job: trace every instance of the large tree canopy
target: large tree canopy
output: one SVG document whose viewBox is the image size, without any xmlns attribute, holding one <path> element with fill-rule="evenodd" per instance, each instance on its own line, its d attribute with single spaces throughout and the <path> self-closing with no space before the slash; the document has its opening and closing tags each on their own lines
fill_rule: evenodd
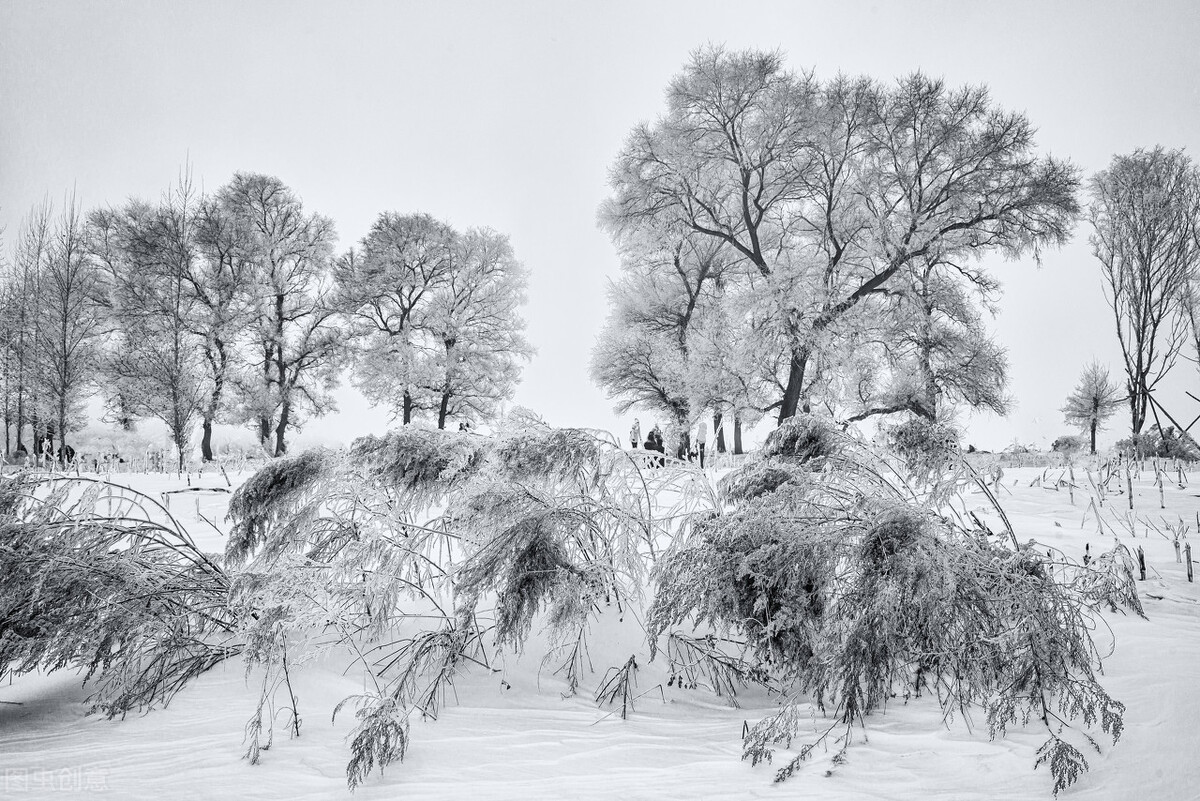
<svg viewBox="0 0 1200 801">
<path fill-rule="evenodd" d="M 841 319 L 868 300 L 896 290 L 909 267 L 928 259 L 940 264 L 963 264 L 992 251 L 1014 257 L 1066 241 L 1077 214 L 1077 169 L 1067 162 L 1035 154 L 1032 125 L 1023 115 L 998 109 L 982 86 L 953 89 L 918 72 L 887 87 L 871 79 L 840 77 L 827 81 L 785 70 L 779 53 L 733 52 L 710 46 L 698 51 L 667 89 L 667 110 L 657 122 L 635 126 L 611 171 L 612 196 L 601 209 L 601 223 L 620 242 L 649 225 L 718 244 L 729 263 L 728 280 L 752 284 L 769 323 L 759 328 L 759 347 L 781 353 L 779 419 L 791 417 L 828 378 L 820 369 L 822 344 Z"/>
</svg>

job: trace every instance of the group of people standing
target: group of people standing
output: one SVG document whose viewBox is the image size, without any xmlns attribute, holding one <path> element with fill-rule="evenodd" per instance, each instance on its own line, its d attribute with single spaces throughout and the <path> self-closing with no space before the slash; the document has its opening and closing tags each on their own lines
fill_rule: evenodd
<svg viewBox="0 0 1200 801">
<path fill-rule="evenodd" d="M 656 423 L 642 442 L 640 421 L 635 418 L 630 434 L 631 448 L 636 450 L 640 446 L 645 450 L 659 453 L 664 455 L 656 458 L 655 465 L 661 466 L 665 465 L 665 449 L 662 431 Z M 690 438 L 695 447 L 689 448 L 689 436 L 681 437 L 676 456 L 681 460 L 693 461 L 698 456 L 701 469 L 705 466 L 706 445 L 708 430 L 706 421 L 702 419 L 698 424 L 694 437 Z"/>
</svg>

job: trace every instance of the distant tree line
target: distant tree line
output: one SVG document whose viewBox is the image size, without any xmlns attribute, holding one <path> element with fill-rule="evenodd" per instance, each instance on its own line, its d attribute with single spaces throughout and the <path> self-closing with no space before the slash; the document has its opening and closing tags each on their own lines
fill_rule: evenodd
<svg viewBox="0 0 1200 801">
<path fill-rule="evenodd" d="M 389 406 L 404 423 L 424 418 L 443 426 L 489 419 L 513 392 L 531 350 L 522 333 L 527 274 L 505 235 L 485 228 L 461 232 L 426 215 L 383 212 L 359 245 L 339 254 L 333 220 L 306 209 L 298 195 L 276 177 L 242 172 L 211 194 L 198 193 L 187 171 L 158 201 L 134 200 L 85 212 L 73 198 L 56 211 L 48 201 L 33 207 L 11 242 L 11 256 L 0 263 L 0 347 L 5 454 L 66 450 L 72 433 L 86 425 L 85 401 L 97 391 L 104 400 L 107 421 L 131 429 L 140 418 L 163 422 L 183 458 L 198 426 L 202 459 L 214 459 L 213 424 L 247 424 L 272 456 L 286 454 L 290 433 L 334 408 L 331 394 L 346 372 L 372 402 Z"/>
</svg>

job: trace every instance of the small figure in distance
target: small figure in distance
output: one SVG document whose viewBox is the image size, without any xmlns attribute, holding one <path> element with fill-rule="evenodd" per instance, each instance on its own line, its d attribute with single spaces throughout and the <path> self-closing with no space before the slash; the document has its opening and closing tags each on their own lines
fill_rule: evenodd
<svg viewBox="0 0 1200 801">
<path fill-rule="evenodd" d="M 660 455 L 654 459 L 654 466 L 661 467 L 665 467 L 665 450 L 662 433 L 656 423 L 647 438 L 647 450 L 657 451 Z"/>
<path fill-rule="evenodd" d="M 635 418 L 630 434 L 631 440 L 631 449 L 637 449 L 642 440 L 641 435 L 641 428 L 639 419 Z"/>
<path fill-rule="evenodd" d="M 698 425 L 697 438 L 697 442 L 700 465 L 701 469 L 704 469 L 705 463 L 705 453 L 707 434 L 707 422 L 702 418 Z"/>
</svg>

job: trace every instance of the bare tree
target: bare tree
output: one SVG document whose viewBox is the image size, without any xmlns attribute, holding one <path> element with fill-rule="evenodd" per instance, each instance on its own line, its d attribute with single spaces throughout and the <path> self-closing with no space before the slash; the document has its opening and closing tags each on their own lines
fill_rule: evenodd
<svg viewBox="0 0 1200 801">
<path fill-rule="evenodd" d="M 1200 214 L 1200 171 L 1182 151 L 1157 148 L 1116 156 L 1109 167 L 1092 178 L 1090 216 L 1094 232 L 1090 239 L 1093 252 L 1100 262 L 1106 297 L 1112 310 L 1123 355 L 1132 434 L 1138 435 L 1146 421 L 1154 388 L 1173 367 L 1187 338 L 1187 298 L 1200 254 L 1196 235 Z"/>
<path fill-rule="evenodd" d="M 1117 408 L 1125 399 L 1119 388 L 1111 379 L 1108 370 L 1100 365 L 1098 361 L 1093 361 L 1084 370 L 1077 385 L 1067 400 L 1066 404 L 1062 409 L 1066 422 L 1090 433 L 1090 453 L 1096 454 L 1096 432 L 1115 412 Z"/>
<path fill-rule="evenodd" d="M 994 250 L 1013 256 L 1065 241 L 1078 212 L 1076 169 L 1069 164 L 1033 153 L 1033 128 L 1024 116 L 997 109 L 981 86 L 953 90 L 918 73 L 887 89 L 867 79 L 837 78 L 822 85 L 811 76 L 786 73 L 779 53 L 731 53 L 712 47 L 700 50 L 668 89 L 668 112 L 657 124 L 636 127 L 612 168 L 614 196 L 602 209 L 601 221 L 615 236 L 649 219 L 682 225 L 699 235 L 715 238 L 741 257 L 747 279 L 756 277 L 773 291 L 778 342 L 787 350 L 779 419 L 783 421 L 809 402 L 819 341 L 846 314 L 865 299 L 889 289 L 895 277 L 916 259 L 962 260 Z"/>
</svg>

